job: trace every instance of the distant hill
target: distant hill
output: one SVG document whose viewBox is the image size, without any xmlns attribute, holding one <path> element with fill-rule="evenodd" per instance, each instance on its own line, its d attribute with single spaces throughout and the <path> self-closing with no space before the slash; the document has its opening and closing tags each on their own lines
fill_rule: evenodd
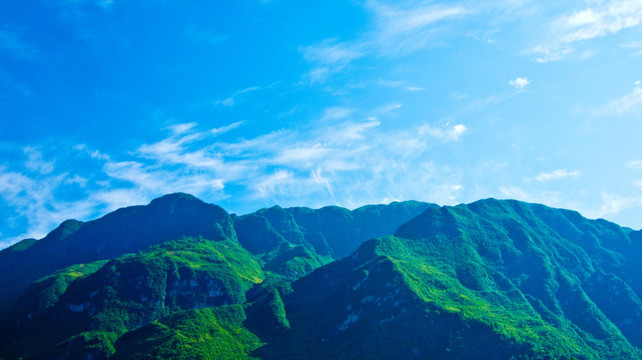
<svg viewBox="0 0 642 360">
<path fill-rule="evenodd" d="M 0 330 L 0 358 L 49 359 L 222 359 L 255 358 L 356 359 L 638 359 L 642 357 L 642 278 L 637 265 L 642 259 L 642 233 L 602 220 L 589 220 L 572 211 L 515 201 L 488 199 L 453 207 L 414 202 L 367 206 L 352 211 L 334 206 L 320 209 L 274 207 L 238 217 L 186 194 L 171 194 L 153 201 L 149 205 L 125 208 L 91 222 L 66 221 L 42 240 L 26 240 L 0 252 L 0 300 L 4 317 Z"/>
</svg>

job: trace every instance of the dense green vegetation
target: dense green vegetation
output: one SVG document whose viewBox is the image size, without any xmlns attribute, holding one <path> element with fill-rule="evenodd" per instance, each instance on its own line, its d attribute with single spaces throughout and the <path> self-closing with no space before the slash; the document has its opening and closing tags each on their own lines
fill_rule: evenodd
<svg viewBox="0 0 642 360">
<path fill-rule="evenodd" d="M 138 254 L 125 255 L 113 260 L 68 268 L 36 282 L 24 293 L 38 304 L 38 313 L 26 302 L 19 302 L 12 312 L 3 335 L 4 342 L 14 342 L 9 347 L 10 354 L 31 354 L 35 357 L 51 353 L 51 349 L 60 354 L 88 353 L 93 354 L 97 348 L 112 353 L 114 348 L 113 342 L 121 335 L 146 323 L 178 311 L 244 303 L 246 292 L 255 284 L 263 282 L 263 273 L 258 262 L 235 241 L 227 240 L 217 242 L 200 238 L 184 238 L 158 245 Z M 66 287 L 62 295 L 59 290 L 63 280 Z M 83 274 L 78 271 L 86 268 L 94 270 Z"/>
<path fill-rule="evenodd" d="M 223 210 L 182 193 L 159 198 L 146 207 L 125 208 L 92 222 L 67 221 L 42 240 L 26 240 L 0 252 L 0 269 L 17 268 L 11 275 L 0 279 L 0 288 L 9 290 L 0 303 L 12 303 L 0 326 L 0 358 L 139 359 L 303 358 L 310 359 L 486 358 L 501 359 L 637 359 L 642 357 L 642 278 L 636 268 L 642 256 L 642 233 L 601 220 L 589 220 L 574 212 L 514 201 L 483 200 L 467 205 L 444 207 L 414 202 L 369 206 L 351 211 L 334 206 L 320 209 L 274 207 L 243 216 L 229 215 Z M 27 259 L 34 265 L 32 269 L 18 263 Z"/>
<path fill-rule="evenodd" d="M 242 326 L 246 318 L 242 305 L 229 305 L 210 308 L 179 312 L 152 322 L 126 334 L 116 344 L 116 351 L 112 359 L 134 360 L 153 359 L 220 359 L 224 358 L 235 359 L 248 359 L 250 352 L 262 345 L 261 340 L 255 335 Z"/>
<path fill-rule="evenodd" d="M 233 239 L 235 235 L 231 218 L 223 209 L 215 205 L 207 204 L 189 195 L 183 194 L 174 194 L 162 197 L 153 201 L 147 206 L 136 206 L 120 209 L 99 219 L 84 223 L 73 220 L 66 221 L 44 238 L 32 244 L 22 251 L 4 250 L 0 252 L 0 273 L 4 274 L 0 279 L 0 318 L 6 312 L 30 283 L 59 269 L 75 264 L 115 258 L 124 254 L 145 250 L 150 246 L 185 236 L 202 236 L 209 239 Z"/>
</svg>

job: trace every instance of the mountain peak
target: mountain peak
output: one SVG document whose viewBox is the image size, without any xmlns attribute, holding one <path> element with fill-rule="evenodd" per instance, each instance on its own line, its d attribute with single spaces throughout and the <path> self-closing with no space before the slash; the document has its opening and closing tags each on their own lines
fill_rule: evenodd
<svg viewBox="0 0 642 360">
<path fill-rule="evenodd" d="M 189 202 L 198 203 L 204 203 L 202 200 L 190 194 L 181 192 L 177 192 L 175 193 L 167 194 L 157 198 L 153 199 L 150 203 L 150 205 L 172 204 L 181 203 L 191 203 Z"/>
<path fill-rule="evenodd" d="M 69 219 L 64 221 L 55 229 L 48 234 L 45 238 L 59 240 L 66 237 L 80 229 L 84 222 L 73 219 Z"/>
</svg>

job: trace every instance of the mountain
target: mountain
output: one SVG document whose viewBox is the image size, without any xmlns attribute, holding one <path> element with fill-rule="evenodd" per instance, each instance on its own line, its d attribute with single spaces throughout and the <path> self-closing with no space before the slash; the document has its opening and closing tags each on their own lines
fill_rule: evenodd
<svg viewBox="0 0 642 360">
<path fill-rule="evenodd" d="M 638 263 L 641 256 L 641 234 L 602 220 L 590 221 L 571 211 L 553 209 L 540 205 L 490 199 L 455 207 L 430 208 L 402 226 L 394 235 L 368 241 L 350 256 L 323 267 L 292 283 L 293 292 L 284 301 L 290 328 L 284 340 L 272 341 L 257 351 L 264 358 L 341 358 L 380 359 L 384 358 L 605 359 L 640 359 L 642 327 Z"/>
<path fill-rule="evenodd" d="M 572 211 L 515 201 L 487 199 L 452 207 L 415 202 L 367 206 L 352 211 L 334 206 L 320 209 L 274 207 L 239 217 L 185 194 L 172 194 L 155 200 L 147 206 L 125 208 L 91 222 L 66 221 L 42 240 L 26 240 L 0 252 L 0 298 L 5 306 L 4 319 L 0 327 L 0 358 L 51 359 L 196 359 L 243 358 L 271 359 L 294 358 L 318 359 L 479 358 L 512 359 L 642 359 L 642 277 L 636 267 L 642 256 L 642 233 L 602 220 L 589 220 Z"/>
<path fill-rule="evenodd" d="M 259 251 L 251 245 L 253 241 L 268 247 L 269 242 L 260 237 L 273 236 L 281 247 L 270 254 L 281 256 L 273 261 L 274 266 L 286 266 L 281 271 L 288 272 L 287 266 L 302 267 L 298 273 L 303 274 L 322 264 L 333 260 L 331 256 L 326 256 L 322 262 L 302 233 L 298 238 L 292 235 L 301 231 L 294 219 L 289 223 L 279 222 L 279 214 L 291 219 L 290 212 L 305 214 L 312 217 L 316 212 L 320 223 L 338 223 L 344 228 L 351 228 L 353 223 L 359 222 L 359 226 L 374 229 L 362 234 L 354 233 L 347 244 L 343 244 L 339 235 L 340 229 L 331 228 L 310 232 L 312 238 L 329 236 L 340 255 L 352 251 L 363 241 L 369 238 L 385 235 L 426 208 L 435 205 L 416 202 L 406 202 L 364 207 L 353 211 L 336 207 L 314 210 L 305 208 L 283 209 L 276 207 L 241 217 L 231 215 L 218 206 L 206 203 L 188 194 L 175 193 L 154 200 L 148 205 L 123 208 L 95 220 L 84 223 L 76 220 L 67 220 L 41 240 L 26 239 L 0 252 L 0 314 L 0 319 L 30 283 L 57 270 L 76 264 L 114 258 L 126 254 L 144 250 L 154 245 L 181 238 L 199 236 L 212 240 L 237 240 L 237 228 L 240 233 L 243 246 L 254 252 Z M 362 214 L 369 211 L 373 214 L 365 219 Z M 264 222 L 255 226 L 251 221 Z"/>
<path fill-rule="evenodd" d="M 0 280 L 0 316 L 6 312 L 11 304 L 16 301 L 22 290 L 33 281 L 56 270 L 75 264 L 114 258 L 126 253 L 136 252 L 157 244 L 184 236 L 202 236 L 214 240 L 235 238 L 232 219 L 226 211 L 215 205 L 207 204 L 190 195 L 182 194 L 175 194 L 156 199 L 146 206 L 134 206 L 120 209 L 99 219 L 85 223 L 74 220 L 65 221 L 61 225 L 39 241 L 22 242 L 0 252 L 0 272 L 3 276 Z"/>
</svg>

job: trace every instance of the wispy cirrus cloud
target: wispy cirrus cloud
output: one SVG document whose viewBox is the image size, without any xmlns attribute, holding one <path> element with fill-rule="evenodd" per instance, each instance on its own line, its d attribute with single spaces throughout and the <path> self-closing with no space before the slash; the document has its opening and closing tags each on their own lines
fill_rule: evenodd
<svg viewBox="0 0 642 360">
<path fill-rule="evenodd" d="M 197 123 L 180 123 L 162 129 L 166 135 L 157 141 L 143 144 L 131 151 L 119 154 L 106 154 L 82 144 L 74 146 L 74 155 L 92 163 L 79 170 L 63 168 L 69 161 L 61 162 L 61 166 L 49 168 L 45 160 L 57 163 L 56 158 L 48 159 L 55 151 L 46 148 L 30 149 L 22 153 L 28 160 L 23 164 L 24 172 L 0 168 L 0 205 L 4 204 L 29 224 L 30 232 L 10 239 L 10 243 L 29 236 L 41 237 L 66 218 L 86 220 L 123 206 L 145 203 L 162 194 L 183 191 L 226 206 L 229 210 L 245 212 L 273 204 L 319 206 L 333 204 L 352 207 L 394 199 L 425 199 L 445 203 L 454 203 L 463 189 L 458 172 L 448 166 L 424 161 L 424 155 L 434 149 L 462 139 L 467 128 L 462 124 L 425 125 L 394 131 L 380 129 L 382 121 L 370 116 L 360 119 L 351 111 L 345 112 L 335 108 L 320 112 L 319 119 L 329 112 L 338 114 L 307 128 L 272 131 L 252 138 L 224 141 L 221 135 L 241 125 L 234 123 L 211 129 L 203 128 Z M 73 202 L 59 198 L 58 194 L 70 191 L 70 186 L 77 195 Z"/>
<path fill-rule="evenodd" d="M 421 126 L 418 130 L 419 135 L 427 134 L 437 139 L 447 141 L 458 141 L 463 135 L 468 130 L 466 126 L 462 124 L 451 125 L 448 123 L 440 127 L 436 127 L 429 125 L 425 125 Z"/>
<path fill-rule="evenodd" d="M 408 84 L 408 82 L 404 81 L 402 81 L 380 80 L 378 84 L 386 87 L 403 89 L 403 90 L 411 92 L 423 91 L 427 90 L 423 87 Z"/>
<path fill-rule="evenodd" d="M 633 160 L 627 163 L 626 162 L 626 167 L 627 167 L 634 170 L 642 170 L 642 160 Z"/>
<path fill-rule="evenodd" d="M 89 215 L 92 208 L 80 202 L 61 201 L 55 197 L 55 191 L 70 184 L 65 184 L 66 174 L 59 174 L 35 177 L 21 172 L 0 167 L 0 204 L 9 207 L 14 215 L 3 219 L 10 227 L 13 222 L 26 221 L 29 230 L 17 236 L 0 240 L 0 245 L 8 245 L 24 238 L 37 238 L 41 237 L 62 221 L 72 217 L 81 217 Z"/>
<path fill-rule="evenodd" d="M 538 174 L 534 179 L 540 182 L 547 182 L 572 177 L 577 177 L 581 175 L 581 172 L 576 170 L 572 171 L 565 169 L 558 169 L 550 172 L 543 172 Z"/>
<path fill-rule="evenodd" d="M 442 21 L 457 18 L 468 14 L 469 10 L 461 6 L 449 6 L 427 2 L 410 2 L 392 5 L 376 1 L 368 1 L 365 8 L 373 14 L 376 30 L 371 34 L 376 48 L 383 54 L 391 54 L 408 53 L 428 46 L 435 32 L 434 25 Z"/>
<path fill-rule="evenodd" d="M 598 107 L 593 111 L 593 115 L 602 116 L 611 116 L 615 115 L 619 116 L 624 115 L 629 115 L 632 113 L 636 113 L 642 102 L 642 88 L 639 82 L 636 82 L 634 89 L 630 92 L 618 98 L 612 100 L 605 104 Z"/>
<path fill-rule="evenodd" d="M 431 45 L 438 32 L 438 25 L 448 20 L 453 20 L 469 14 L 469 10 L 462 6 L 450 6 L 428 2 L 409 2 L 389 4 L 374 0 L 369 0 L 364 3 L 365 10 L 371 14 L 372 30 L 360 35 L 357 39 L 349 41 L 341 41 L 335 38 L 327 39 L 315 44 L 301 48 L 304 58 L 314 64 L 314 68 L 306 75 L 311 83 L 323 82 L 330 76 L 341 71 L 352 62 L 366 56 L 393 56 L 407 54 Z"/>
<path fill-rule="evenodd" d="M 594 39 L 616 34 L 626 29 L 637 27 L 642 23 L 642 2 L 635 0 L 612 0 L 592 2 L 592 6 L 576 11 L 571 14 L 559 16 L 548 24 L 548 39 L 529 50 L 537 56 L 537 61 L 543 63 L 561 59 L 574 52 L 580 43 Z"/>
<path fill-rule="evenodd" d="M 236 91 L 232 96 L 227 97 L 227 98 L 214 101 L 213 105 L 228 107 L 233 107 L 236 103 L 239 96 L 247 93 L 259 90 L 259 87 L 255 86 L 250 87 L 246 88 Z"/>
<path fill-rule="evenodd" d="M 602 217 L 617 214 L 625 210 L 638 206 L 642 206 L 642 196 L 624 196 L 616 194 L 609 192 L 603 191 L 601 193 L 602 203 L 599 209 L 594 216 L 597 217 Z"/>
<path fill-rule="evenodd" d="M 46 174 L 51 173 L 54 169 L 54 161 L 44 159 L 42 152 L 33 147 L 25 147 L 23 150 L 28 158 L 25 164 L 26 168 L 31 171 L 38 172 L 41 174 Z"/>
</svg>

